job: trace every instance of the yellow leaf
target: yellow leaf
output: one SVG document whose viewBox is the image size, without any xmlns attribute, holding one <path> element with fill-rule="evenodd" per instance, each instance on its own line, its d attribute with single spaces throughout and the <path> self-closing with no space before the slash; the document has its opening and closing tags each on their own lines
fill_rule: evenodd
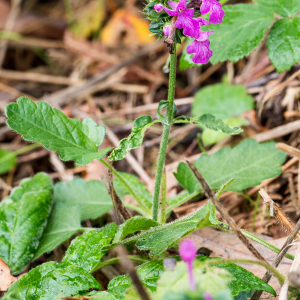
<svg viewBox="0 0 300 300">
<path fill-rule="evenodd" d="M 123 45 L 130 46 L 134 46 L 147 44 L 152 42 L 156 40 L 153 36 L 149 36 L 150 32 L 148 31 L 149 25 L 147 21 L 142 19 L 131 12 L 127 10 L 123 9 L 118 9 L 114 14 L 111 19 L 103 29 L 100 38 L 104 45 L 111 46 Z"/>
</svg>

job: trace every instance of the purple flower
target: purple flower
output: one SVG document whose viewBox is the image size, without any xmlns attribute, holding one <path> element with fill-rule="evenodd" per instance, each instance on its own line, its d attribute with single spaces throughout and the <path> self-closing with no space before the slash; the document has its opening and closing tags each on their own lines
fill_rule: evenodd
<svg viewBox="0 0 300 300">
<path fill-rule="evenodd" d="M 209 32 L 200 32 L 198 36 L 187 48 L 187 53 L 190 54 L 195 53 L 195 54 L 192 58 L 192 59 L 195 64 L 200 64 L 198 63 L 204 64 L 208 63 L 209 60 L 213 53 L 213 51 L 209 50 L 210 41 L 208 39 L 208 35 L 213 32 L 211 31 L 207 31 Z"/>
<path fill-rule="evenodd" d="M 214 24 L 220 24 L 222 21 L 225 13 L 224 12 L 222 9 L 222 5 L 216 0 L 203 0 L 203 2 L 200 9 L 200 12 L 204 15 L 210 12 L 209 21 Z"/>
<path fill-rule="evenodd" d="M 189 9 L 185 8 L 187 7 L 186 0 L 179 0 L 179 2 L 172 1 L 168 1 L 169 6 L 174 10 L 170 10 L 169 8 L 165 7 L 164 8 L 167 13 L 168 14 L 172 16 L 177 16 L 177 20 L 175 24 L 175 28 L 180 29 L 184 28 L 183 29 L 183 34 L 192 38 L 196 35 L 200 29 L 200 25 L 198 20 L 192 18 L 194 14 L 194 10 L 193 8 Z"/>
<path fill-rule="evenodd" d="M 192 18 L 194 13 L 194 9 L 185 9 L 185 10 L 179 13 L 177 17 L 177 20 L 175 24 L 175 28 L 182 29 L 183 27 L 183 34 L 192 38 L 196 36 L 200 29 L 200 27 L 199 22 L 195 19 Z"/>
<path fill-rule="evenodd" d="M 170 25 L 166 25 L 165 27 L 164 25 L 163 32 L 164 30 L 164 35 L 167 36 L 169 35 L 170 29 Z"/>
<path fill-rule="evenodd" d="M 186 240 L 180 245 L 179 249 L 179 253 L 182 259 L 187 263 L 191 290 L 195 290 L 196 288 L 195 282 L 193 274 L 192 264 L 195 259 L 197 254 L 197 250 L 193 241 L 187 240 Z"/>
<path fill-rule="evenodd" d="M 168 15 L 174 16 L 178 16 L 178 14 L 182 11 L 186 9 L 187 3 L 186 5 L 186 0 L 179 0 L 179 2 L 172 1 L 168 1 L 169 6 L 174 10 L 171 10 L 166 7 L 164 7 L 164 8 Z"/>
<path fill-rule="evenodd" d="M 155 3 L 154 8 L 157 12 L 162 12 L 164 8 L 165 7 L 161 4 L 156 4 Z"/>
<path fill-rule="evenodd" d="M 204 25 L 209 25 L 210 23 L 210 21 L 208 21 L 201 17 L 195 18 L 196 22 L 197 20 L 201 26 Z"/>
<path fill-rule="evenodd" d="M 213 298 L 209 293 L 205 292 L 204 293 L 204 300 L 213 300 Z"/>
</svg>

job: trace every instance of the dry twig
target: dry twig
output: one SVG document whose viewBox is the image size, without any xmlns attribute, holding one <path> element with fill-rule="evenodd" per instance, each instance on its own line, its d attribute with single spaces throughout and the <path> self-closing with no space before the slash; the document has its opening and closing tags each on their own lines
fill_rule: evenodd
<svg viewBox="0 0 300 300">
<path fill-rule="evenodd" d="M 125 270 L 127 270 L 129 275 L 139 294 L 142 300 L 150 300 L 150 299 L 147 293 L 138 276 L 133 264 L 130 260 L 127 255 L 126 250 L 124 246 L 118 246 L 117 248 L 116 246 L 116 251 L 120 257 L 121 259 L 121 263 Z"/>
<path fill-rule="evenodd" d="M 269 264 L 247 239 L 242 233 L 238 227 L 237 226 L 235 222 L 229 215 L 227 211 L 223 206 L 217 199 L 215 195 L 208 185 L 203 177 L 193 164 L 191 164 L 187 159 L 186 161 L 187 163 L 190 168 L 196 177 L 199 181 L 204 190 L 207 195 L 211 200 L 217 209 L 237 236 L 241 241 L 247 248 L 257 259 L 266 263 Z"/>
</svg>

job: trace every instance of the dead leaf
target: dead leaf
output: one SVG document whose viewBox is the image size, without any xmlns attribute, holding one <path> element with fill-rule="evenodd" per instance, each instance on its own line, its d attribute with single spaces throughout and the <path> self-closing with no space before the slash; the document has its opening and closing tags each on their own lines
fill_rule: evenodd
<svg viewBox="0 0 300 300">
<path fill-rule="evenodd" d="M 125 9 L 118 9 L 114 14 L 110 20 L 107 24 L 103 29 L 101 33 L 101 41 L 107 46 L 118 46 L 122 45 L 129 46 L 134 46 L 143 45 L 154 42 L 155 40 L 154 36 L 149 36 L 149 30 L 148 32 L 149 23 L 146 21 L 141 19 L 140 17 Z"/>
<path fill-rule="evenodd" d="M 15 277 L 10 274 L 10 270 L 9 268 L 1 258 L 0 259 L 0 291 L 6 291 L 11 284 L 19 278 L 17 277 Z"/>
</svg>

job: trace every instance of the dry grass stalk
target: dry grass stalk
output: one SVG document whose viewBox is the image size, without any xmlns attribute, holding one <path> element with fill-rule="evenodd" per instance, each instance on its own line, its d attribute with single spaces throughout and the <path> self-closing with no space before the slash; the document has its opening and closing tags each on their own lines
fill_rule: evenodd
<svg viewBox="0 0 300 300">
<path fill-rule="evenodd" d="M 264 189 L 263 189 L 259 192 L 262 197 L 263 197 L 264 201 L 264 202 L 270 211 L 270 215 L 275 217 L 281 226 L 290 234 L 294 228 L 294 226 L 284 213 L 282 211 L 273 200 L 272 200 Z M 300 235 L 298 232 L 295 238 L 300 239 Z"/>
<path fill-rule="evenodd" d="M 297 148 L 287 145 L 283 143 L 279 143 L 275 145 L 277 146 L 276 147 L 281 150 L 292 156 L 297 157 L 299 160 L 300 158 L 300 150 L 297 149 Z"/>
</svg>

